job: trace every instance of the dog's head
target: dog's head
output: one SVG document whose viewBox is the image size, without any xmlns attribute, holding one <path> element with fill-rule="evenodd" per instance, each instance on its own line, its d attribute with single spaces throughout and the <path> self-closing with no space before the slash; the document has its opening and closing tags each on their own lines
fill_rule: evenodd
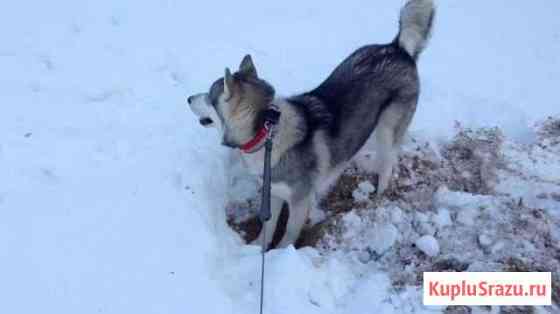
<svg viewBox="0 0 560 314">
<path fill-rule="evenodd" d="M 206 127 L 215 126 L 222 131 L 222 144 L 229 147 L 238 148 L 254 137 L 262 122 L 262 113 L 274 99 L 274 90 L 270 84 L 259 78 L 251 56 L 247 55 L 243 58 L 238 71 L 232 74 L 228 68 L 226 68 L 224 77 L 217 80 L 213 83 L 208 93 L 194 95 L 188 98 L 191 109 L 199 118 L 199 122 Z"/>
</svg>

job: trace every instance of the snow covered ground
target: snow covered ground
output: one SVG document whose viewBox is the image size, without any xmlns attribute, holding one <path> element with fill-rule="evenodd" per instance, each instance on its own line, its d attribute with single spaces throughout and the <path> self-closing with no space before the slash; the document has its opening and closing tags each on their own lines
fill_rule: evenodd
<svg viewBox="0 0 560 314">
<path fill-rule="evenodd" d="M 239 237 L 226 226 L 224 211 L 226 188 L 224 163 L 226 151 L 218 145 L 214 133 L 200 127 L 186 105 L 185 96 L 205 90 L 226 66 L 236 66 L 244 54 L 251 52 L 261 72 L 283 95 L 315 87 L 349 52 L 364 44 L 389 41 L 395 36 L 400 2 L 355 0 L 333 3 L 321 1 L 275 1 L 227 2 L 211 0 L 196 4 L 185 1 L 26 1 L 4 3 L 0 22 L 0 313 L 254 313 L 258 308 L 258 248 L 243 245 Z M 527 190 L 540 188 L 509 176 L 496 189 L 525 198 L 530 206 L 545 206 L 547 215 L 558 220 L 558 156 L 536 148 L 532 154 L 515 154 L 516 145 L 533 144 L 539 136 L 531 128 L 535 121 L 560 112 L 556 91 L 560 76 L 560 3 L 552 0 L 518 1 L 439 1 L 439 14 L 433 39 L 420 62 L 424 91 L 411 133 L 437 144 L 452 137 L 455 120 L 467 127 L 499 125 L 514 145 L 505 152 L 546 190 L 546 197 Z M 443 309 L 423 307 L 418 289 L 409 285 L 397 289 L 381 263 L 359 261 L 342 252 L 324 255 L 316 249 L 287 249 L 269 252 L 266 313 L 434 313 Z M 389 243 L 394 231 L 384 226 Z M 444 212 L 436 223 L 446 223 Z"/>
</svg>

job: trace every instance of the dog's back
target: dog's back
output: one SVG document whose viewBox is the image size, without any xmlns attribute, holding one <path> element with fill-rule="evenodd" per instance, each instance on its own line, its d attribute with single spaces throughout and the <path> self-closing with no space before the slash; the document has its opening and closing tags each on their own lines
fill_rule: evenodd
<svg viewBox="0 0 560 314">
<path fill-rule="evenodd" d="M 432 26 L 435 10 L 431 0 L 410 0 L 401 12 L 399 33 L 392 43 L 384 45 L 371 45 L 360 48 L 343 61 L 319 87 L 307 93 L 289 99 L 302 113 L 309 127 L 307 140 L 311 140 L 316 130 L 324 130 L 326 135 L 326 144 L 329 149 L 330 164 L 333 168 L 355 156 L 375 130 L 378 154 L 376 167 L 380 177 L 377 193 L 382 193 L 387 186 L 391 171 L 399 146 L 415 112 L 420 90 L 416 61 L 426 44 Z"/>
<path fill-rule="evenodd" d="M 395 43 L 385 45 L 372 45 L 364 47 L 358 50 L 341 63 L 319 87 L 303 96 L 303 97 L 320 99 L 326 108 L 330 118 L 326 127 L 331 140 L 329 144 L 332 148 L 331 161 L 336 164 L 348 160 L 353 157 L 364 144 L 378 124 L 381 115 L 390 104 L 398 101 L 409 104 L 409 110 L 414 112 L 419 92 L 418 76 L 414 59 Z"/>
</svg>

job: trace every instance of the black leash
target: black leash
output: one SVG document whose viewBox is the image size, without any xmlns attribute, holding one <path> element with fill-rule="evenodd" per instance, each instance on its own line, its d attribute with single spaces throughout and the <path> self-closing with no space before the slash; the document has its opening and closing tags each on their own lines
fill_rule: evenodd
<svg viewBox="0 0 560 314">
<path fill-rule="evenodd" d="M 264 120 L 264 126 L 267 131 L 267 138 L 265 144 L 265 151 L 263 177 L 263 181 L 261 205 L 261 209 L 259 215 L 260 220 L 262 224 L 262 229 L 261 231 L 263 235 L 262 239 L 261 254 L 261 272 L 260 307 L 260 314 L 263 314 L 264 294 L 265 270 L 265 254 L 267 249 L 266 228 L 266 223 L 271 217 L 271 210 L 270 206 L 271 196 L 271 156 L 273 143 L 273 139 L 275 134 L 275 129 L 280 117 L 281 113 L 277 107 L 272 105 L 265 111 Z"/>
</svg>

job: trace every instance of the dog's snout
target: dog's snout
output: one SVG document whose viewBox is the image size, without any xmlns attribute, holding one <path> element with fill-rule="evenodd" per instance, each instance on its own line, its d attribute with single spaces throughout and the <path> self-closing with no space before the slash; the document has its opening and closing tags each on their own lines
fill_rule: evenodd
<svg viewBox="0 0 560 314">
<path fill-rule="evenodd" d="M 192 103 L 194 99 L 193 100 L 194 97 L 193 96 L 189 96 L 187 99 L 188 104 L 192 104 Z"/>
</svg>

